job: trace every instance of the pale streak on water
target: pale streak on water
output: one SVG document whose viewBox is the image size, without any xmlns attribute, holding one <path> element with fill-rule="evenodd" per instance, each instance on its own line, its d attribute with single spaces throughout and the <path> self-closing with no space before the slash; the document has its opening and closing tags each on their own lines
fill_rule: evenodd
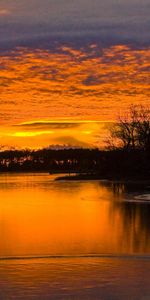
<svg viewBox="0 0 150 300">
<path fill-rule="evenodd" d="M 46 174 L 6 174 L 0 176 L 0 300 L 15 299 L 88 299 L 117 300 L 132 299 L 141 300 L 150 299 L 150 287 L 149 283 L 150 273 L 150 235 L 149 231 L 150 225 L 149 187 L 140 185 L 136 186 L 131 185 L 127 186 L 115 184 L 108 182 L 91 181 L 83 182 L 54 182 L 53 177 Z"/>
</svg>

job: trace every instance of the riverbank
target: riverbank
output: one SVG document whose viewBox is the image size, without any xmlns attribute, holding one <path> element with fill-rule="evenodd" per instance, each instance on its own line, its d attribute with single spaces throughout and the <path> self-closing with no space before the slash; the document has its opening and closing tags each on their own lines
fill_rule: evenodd
<svg viewBox="0 0 150 300">
<path fill-rule="evenodd" d="M 99 181 L 110 181 L 118 183 L 122 183 L 140 185 L 138 186 L 144 185 L 145 187 L 145 185 L 150 187 L 150 178 L 142 176 L 137 175 L 135 176 L 124 176 L 126 177 L 118 176 L 101 176 L 98 174 L 90 174 L 66 175 L 64 177 L 62 173 L 62 176 L 59 176 L 55 178 L 55 181 Z"/>
<path fill-rule="evenodd" d="M 67 180 L 73 181 L 71 180 L 96 180 L 105 179 L 101 177 L 97 174 L 91 174 L 93 175 L 89 174 L 79 174 L 75 175 L 77 174 L 72 175 L 68 174 L 69 175 L 61 176 L 58 177 L 54 180 L 58 181 Z"/>
</svg>

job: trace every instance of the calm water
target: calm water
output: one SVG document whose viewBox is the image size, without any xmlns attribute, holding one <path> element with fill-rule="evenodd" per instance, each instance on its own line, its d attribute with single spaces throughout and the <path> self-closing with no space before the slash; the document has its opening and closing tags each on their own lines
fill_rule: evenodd
<svg viewBox="0 0 150 300">
<path fill-rule="evenodd" d="M 46 174 L 6 174 L 0 176 L 0 295 L 0 299 L 111 299 L 150 299 L 150 288 L 149 284 L 150 268 L 150 187 L 140 185 L 126 185 L 104 181 L 69 181 L 62 182 L 54 181 L 54 177 Z"/>
</svg>

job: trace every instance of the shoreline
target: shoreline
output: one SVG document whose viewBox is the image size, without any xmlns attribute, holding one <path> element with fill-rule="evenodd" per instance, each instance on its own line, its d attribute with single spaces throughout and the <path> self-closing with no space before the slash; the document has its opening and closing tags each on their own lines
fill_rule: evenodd
<svg viewBox="0 0 150 300">
<path fill-rule="evenodd" d="M 86 175 L 81 174 L 77 175 L 68 175 L 56 177 L 55 181 L 89 181 L 87 180 L 92 181 L 107 181 L 111 182 L 122 183 L 127 182 L 125 183 L 145 184 L 149 184 L 150 186 L 150 179 L 145 177 L 133 176 L 134 177 L 128 176 L 124 177 L 110 176 L 100 176 L 96 174 L 94 175 Z"/>
<path fill-rule="evenodd" d="M 77 174 L 72 172 L 71 174 L 70 174 L 66 172 L 57 172 L 52 173 L 48 171 L 44 170 L 38 171 L 35 170 L 31 171 L 23 171 L 17 170 L 19 171 L 0 171 L 0 175 L 2 175 L 9 174 L 7 175 L 16 174 L 20 175 L 23 174 L 46 174 L 50 176 L 50 177 L 54 175 L 55 176 L 54 181 L 102 181 L 100 182 L 105 181 L 116 183 L 138 184 L 145 184 L 150 186 L 150 178 L 142 176 L 141 177 L 136 175 L 124 176 L 119 176 L 111 175 L 107 176 L 103 175 L 104 176 L 97 174 Z"/>
</svg>

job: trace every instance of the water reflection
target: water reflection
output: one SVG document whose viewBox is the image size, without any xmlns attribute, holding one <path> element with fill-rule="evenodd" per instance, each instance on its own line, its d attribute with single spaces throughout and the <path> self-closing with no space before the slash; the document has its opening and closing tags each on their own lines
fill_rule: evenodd
<svg viewBox="0 0 150 300">
<path fill-rule="evenodd" d="M 138 201 L 136 201 L 137 195 L 142 193 L 142 196 L 145 192 L 148 196 L 148 189 L 149 189 L 145 183 L 130 183 L 126 184 L 122 183 L 112 183 L 113 192 L 117 195 L 116 200 L 121 194 L 122 201 L 113 201 L 112 204 L 110 216 L 111 221 L 115 224 L 115 220 L 117 213 L 120 217 L 121 234 L 119 238 L 121 247 L 125 252 L 136 253 L 150 253 L 150 234 L 149 230 L 150 226 L 150 202 Z"/>
<path fill-rule="evenodd" d="M 11 175 L 0 175 L 0 238 L 1 242 L 0 247 L 0 255 L 4 256 L 69 255 L 112 253 L 124 253 L 128 254 L 139 253 L 150 253 L 150 236 L 149 232 L 150 224 L 150 206 L 148 203 L 130 202 L 137 194 L 145 191 L 145 186 L 141 187 L 126 185 L 118 183 L 93 181 L 56 182 L 47 174 L 15 174 Z"/>
</svg>

